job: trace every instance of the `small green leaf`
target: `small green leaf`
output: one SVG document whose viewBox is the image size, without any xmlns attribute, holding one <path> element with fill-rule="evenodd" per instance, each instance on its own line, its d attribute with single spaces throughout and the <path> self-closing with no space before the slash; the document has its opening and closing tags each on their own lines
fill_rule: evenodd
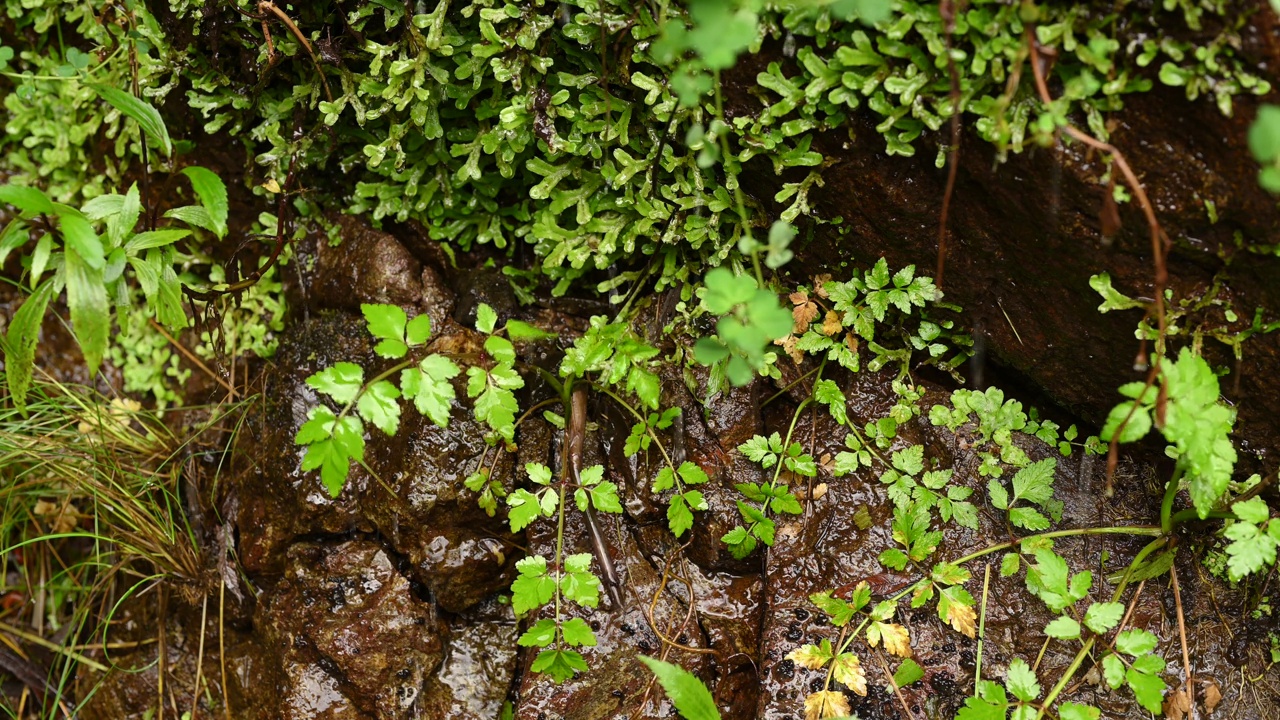
<svg viewBox="0 0 1280 720">
<path fill-rule="evenodd" d="M 316 373 L 307 378 L 306 384 L 316 390 L 327 394 L 340 404 L 346 404 L 354 400 L 363 384 L 363 369 L 358 365 L 348 362 L 338 362 L 331 367 Z"/>
<path fill-rule="evenodd" d="M 1084 621 L 1085 625 L 1094 632 L 1100 634 L 1108 632 L 1118 625 L 1124 613 L 1125 607 L 1122 603 L 1109 603 L 1094 603 L 1087 609 Z"/>
<path fill-rule="evenodd" d="M 672 497 L 667 512 L 669 529 L 678 539 L 693 526 L 693 515 L 689 508 L 683 495 L 677 494 Z"/>
<path fill-rule="evenodd" d="M 404 310 L 396 305 L 384 304 L 371 304 L 365 303 L 360 306 L 362 313 L 366 320 L 368 330 L 374 337 L 401 341 L 405 340 L 405 330 L 407 322 L 407 316 Z"/>
<path fill-rule="evenodd" d="M 360 395 L 357 405 L 357 411 L 362 418 L 371 423 L 388 435 L 394 435 L 398 428 L 401 409 L 399 404 L 400 392 L 392 383 L 386 380 L 381 380 L 371 385 Z"/>
<path fill-rule="evenodd" d="M 492 334 L 497 321 L 497 314 L 489 304 L 482 303 L 477 307 L 476 324 L 477 331 L 487 334 Z"/>
<path fill-rule="evenodd" d="M 1119 633 L 1115 640 L 1115 646 L 1118 651 L 1135 656 L 1151 652 L 1158 646 L 1158 638 L 1153 634 L 1143 629 L 1131 629 Z"/>
<path fill-rule="evenodd" d="M 918 663 L 908 657 L 901 664 L 893 676 L 894 683 L 899 687 L 903 687 L 908 686 L 918 681 L 924 677 L 924 671 Z"/>
<path fill-rule="evenodd" d="M 1045 629 L 1045 634 L 1053 638 L 1061 640 L 1070 640 L 1079 638 L 1081 630 L 1080 624 L 1075 620 L 1066 616 L 1060 616 L 1051 622 Z"/>
<path fill-rule="evenodd" d="M 721 716 L 710 693 L 702 682 L 695 676 L 679 666 L 641 655 L 640 660 L 652 671 L 678 711 L 687 720 L 720 720 Z"/>
<path fill-rule="evenodd" d="M 508 513 L 508 521 L 512 532 L 519 532 L 529 525 L 542 514 L 539 497 L 524 488 L 517 488 L 508 495 L 506 499 L 509 508 Z"/>
<path fill-rule="evenodd" d="M 542 650 L 535 659 L 529 668 L 534 672 L 544 673 L 557 682 L 562 682 L 571 678 L 578 672 L 586 672 L 589 668 L 580 653 L 570 650 Z"/>
<path fill-rule="evenodd" d="M 1041 692 L 1041 687 L 1034 673 L 1026 662 L 1020 658 L 1015 658 L 1008 667 L 1006 686 L 1014 695 L 1025 702 L 1030 702 L 1038 698 Z"/>
<path fill-rule="evenodd" d="M 517 320 L 509 320 L 505 325 L 507 337 L 512 340 L 535 340 L 555 338 L 556 334 L 544 331 L 537 327 L 525 322 Z"/>
<path fill-rule="evenodd" d="M 584 619 L 574 617 L 565 622 L 561 630 L 563 639 L 566 644 L 574 647 L 593 646 L 597 644 L 596 636 Z"/>
<path fill-rule="evenodd" d="M 555 641 L 557 630 L 557 626 L 554 620 L 549 618 L 539 620 L 518 638 L 517 644 L 522 647 L 546 647 Z"/>
<path fill-rule="evenodd" d="M 530 556 L 517 561 L 516 566 L 518 575 L 512 584 L 512 608 L 518 617 L 549 602 L 555 593 L 556 585 L 555 579 L 547 574 L 547 560 L 540 556 Z"/>
<path fill-rule="evenodd" d="M 443 428 L 448 426 L 452 403 L 456 395 L 451 379 L 460 374 L 460 369 L 448 358 L 441 355 L 432 354 L 423 359 L 416 368 L 409 368 L 401 372 L 401 389 L 404 397 L 413 401 L 419 413 L 427 417 L 438 426 Z"/>
<path fill-rule="evenodd" d="M 431 331 L 431 319 L 426 313 L 418 315 L 408 322 L 406 326 L 405 341 L 410 346 L 417 346 L 423 344 L 430 337 Z"/>
</svg>

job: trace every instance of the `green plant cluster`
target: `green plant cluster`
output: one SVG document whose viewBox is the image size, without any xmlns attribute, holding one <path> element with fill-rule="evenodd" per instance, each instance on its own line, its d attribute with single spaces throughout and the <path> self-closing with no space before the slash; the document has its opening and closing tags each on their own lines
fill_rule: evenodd
<svg viewBox="0 0 1280 720">
<path fill-rule="evenodd" d="M 18 409 L 23 408 L 34 368 L 35 352 L 46 310 L 65 291 L 73 331 L 91 375 L 96 373 L 107 353 L 114 319 L 128 329 L 135 307 L 145 307 L 145 316 L 176 331 L 189 325 L 175 268 L 180 248 L 177 244 L 200 230 L 219 240 L 225 235 L 228 209 L 225 186 L 214 173 L 197 165 L 183 169 L 199 200 L 199 204 L 173 208 L 164 215 L 183 224 L 153 229 L 138 225 L 145 211 L 136 183 L 125 193 L 100 195 L 76 208 L 55 201 L 35 187 L 12 184 L 0 185 L 0 201 L 20 210 L 0 233 L 0 266 L 10 254 L 35 242 L 29 253 L 22 253 L 23 277 L 33 292 L 14 315 L 3 348 L 10 392 Z M 145 118 L 156 111 L 119 92 L 102 87 L 103 96 Z M 146 301 L 142 306 L 133 305 L 138 290 Z"/>
<path fill-rule="evenodd" d="M 462 250 L 482 243 L 509 250 L 517 243 L 530 243 L 557 293 L 584 279 L 603 290 L 650 277 L 658 288 L 694 279 L 699 268 L 724 263 L 774 211 L 784 222 L 811 215 L 807 192 L 820 181 L 824 157 L 812 148 L 814 132 L 841 127 L 856 108 L 870 108 L 891 154 L 912 154 L 920 134 L 938 128 L 952 112 L 943 25 L 937 5 L 875 0 L 763 3 L 752 0 L 698 0 L 652 8 L 621 0 L 575 0 L 557 5 L 480 0 L 466 5 L 365 2 L 349 8 L 321 4 L 296 9 L 293 19 L 316 55 L 280 24 L 271 22 L 273 57 L 254 22 L 224 39 L 271 71 L 259 77 L 241 75 L 191 49 L 170 55 L 191 79 L 186 102 L 205 119 L 205 130 L 238 136 L 269 177 L 281 182 L 295 153 L 302 167 L 354 179 L 327 188 L 351 210 L 371 217 L 421 220 L 434 237 Z M 1106 136 L 1101 114 L 1119 108 L 1121 94 L 1149 89 L 1154 78 L 1186 87 L 1189 95 L 1212 91 L 1226 110 L 1238 92 L 1266 92 L 1266 83 L 1242 71 L 1231 40 L 1245 19 L 1216 5 L 1170 4 L 1169 9 L 1194 31 L 1211 15 L 1227 28 L 1204 48 L 1169 39 L 1121 49 L 1121 38 L 1142 33 L 1154 21 L 1128 2 L 1101 12 L 1074 5 L 977 3 L 958 14 L 951 37 L 960 81 L 961 111 L 986 139 L 1018 151 L 1040 111 L 1025 63 L 1025 29 L 1034 28 L 1040 42 L 1060 53 L 1053 71 L 1065 90 L 1054 114 L 1083 113 L 1096 133 Z M 740 54 L 778 42 L 788 60 L 759 73 L 748 106 L 726 116 L 719 87 Z M 771 209 L 745 199 L 736 180 L 744 163 L 758 156 L 784 177 Z M 176 3 L 173 9 L 197 28 L 233 11 Z M 301 139 L 289 132 L 299 111 L 313 114 Z M 770 233 L 771 267 L 789 251 Z M 597 272 L 623 262 L 622 273 L 603 281 Z M 1015 71 L 1023 80 L 1007 94 L 1004 87 Z M 333 89 L 330 100 L 316 73 Z"/>
<path fill-rule="evenodd" d="M 1139 322 L 1134 335 L 1139 339 L 1154 341 L 1157 345 L 1157 351 L 1162 351 L 1167 338 L 1182 336 L 1190 338 L 1192 350 L 1198 352 L 1206 339 L 1212 339 L 1230 348 L 1237 361 L 1243 358 L 1243 345 L 1248 339 L 1280 330 L 1280 320 L 1268 320 L 1268 310 L 1260 306 L 1255 308 L 1251 320 L 1244 309 L 1237 310 L 1227 289 L 1228 268 L 1216 274 L 1209 287 L 1182 297 L 1176 296 L 1172 288 L 1165 289 L 1165 335 L 1161 336 L 1157 327 L 1145 315 Z M 1126 295 L 1115 288 L 1108 273 L 1104 272 L 1090 277 L 1090 286 L 1104 299 L 1097 309 L 1103 313 L 1133 309 L 1147 309 L 1152 303 Z"/>
<path fill-rule="evenodd" d="M 1082 113 L 1095 136 L 1108 137 L 1103 114 L 1120 109 L 1124 94 L 1150 90 L 1154 76 L 1165 85 L 1185 87 L 1189 99 L 1212 92 L 1221 111 L 1230 115 L 1233 95 L 1269 93 L 1270 84 L 1253 74 L 1234 52 L 1245 18 L 1218 2 L 1206 4 L 1168 1 L 1164 9 L 1179 14 L 1189 30 L 1201 30 L 1206 14 L 1222 21 L 1225 30 L 1203 47 L 1171 37 L 1155 23 L 1170 23 L 1169 16 L 1154 17 L 1133 1 L 1095 7 L 1081 4 L 973 2 L 956 13 L 950 41 L 958 82 L 959 110 L 985 140 L 1019 153 L 1029 136 L 1040 134 L 1048 139 L 1061 117 Z M 864 106 L 875 114 L 889 154 L 912 156 L 923 133 L 937 130 L 954 114 L 947 51 L 947 28 L 938 4 L 895 1 L 891 15 L 871 29 L 838 23 L 822 8 L 798 7 L 783 15 L 780 24 L 789 34 L 812 42 L 796 50 L 795 72 L 773 62 L 756 80 L 767 92 L 771 104 L 758 122 L 770 131 L 758 134 L 779 140 L 815 128 L 840 128 L 851 111 Z M 1052 108 L 1044 109 L 1032 84 L 1025 33 L 1033 30 L 1037 41 L 1058 53 L 1053 69 L 1057 98 Z M 1121 47 L 1125 36 L 1150 36 L 1142 43 Z M 1010 76 L 1019 73 L 1023 82 L 1011 87 Z M 945 147 L 939 147 L 938 163 L 944 162 Z"/>
</svg>

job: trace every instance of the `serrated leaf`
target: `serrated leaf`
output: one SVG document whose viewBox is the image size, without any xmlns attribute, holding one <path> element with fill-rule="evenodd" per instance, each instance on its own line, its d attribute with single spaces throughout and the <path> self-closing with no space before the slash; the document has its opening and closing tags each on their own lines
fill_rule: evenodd
<svg viewBox="0 0 1280 720">
<path fill-rule="evenodd" d="M 546 647 L 555 641 L 557 628 L 555 621 L 549 618 L 539 620 L 521 635 L 517 642 L 520 647 Z"/>
<path fill-rule="evenodd" d="M 390 381 L 382 380 L 371 385 L 361 394 L 357 403 L 357 411 L 362 418 L 377 427 L 388 435 L 394 435 L 398 429 L 401 410 L 399 403 L 400 392 Z"/>
<path fill-rule="evenodd" d="M 592 557 L 590 553 L 581 553 L 567 556 L 564 562 L 566 570 L 562 575 L 560 586 L 564 597 L 585 607 L 597 607 L 599 602 L 599 593 L 602 585 L 599 580 L 589 569 Z"/>
<path fill-rule="evenodd" d="M 509 494 L 506 499 L 509 508 L 508 513 L 508 520 L 512 532 L 519 532 L 529 525 L 542 514 L 539 497 L 533 493 L 523 488 L 517 488 Z"/>
<path fill-rule="evenodd" d="M 512 607 L 517 616 L 523 615 L 528 612 L 548 603 L 555 594 L 556 584 L 555 579 L 547 574 L 547 560 L 540 556 L 531 556 L 521 559 L 516 565 L 518 575 L 512 584 Z"/>
<path fill-rule="evenodd" d="M 556 682 L 562 682 L 571 678 L 578 672 L 586 672 L 589 668 L 580 653 L 570 650 L 543 650 L 536 657 L 530 667 L 531 671 L 546 674 Z"/>
<path fill-rule="evenodd" d="M 1141 672 L 1132 666 L 1126 674 L 1126 680 L 1133 692 L 1140 705 L 1153 714 L 1161 713 L 1164 691 L 1167 687 L 1166 683 L 1157 675 Z"/>
<path fill-rule="evenodd" d="M 701 467 L 691 461 L 686 461 L 681 463 L 677 471 L 682 481 L 687 484 L 705 484 L 709 479 L 706 473 Z"/>
<path fill-rule="evenodd" d="M 348 362 L 338 362 L 332 366 L 314 374 L 307 378 L 306 384 L 316 390 L 327 394 L 335 401 L 344 405 L 354 400 L 363 384 L 363 369 L 358 365 Z"/>
<path fill-rule="evenodd" d="M 1104 656 L 1102 661 L 1103 677 L 1108 687 L 1115 689 L 1123 685 L 1125 680 L 1126 668 L 1123 661 L 1116 654 L 1109 654 Z"/>
<path fill-rule="evenodd" d="M 1009 577 L 1017 573 L 1021 567 L 1021 557 L 1016 553 L 1006 553 L 1003 557 L 1001 562 L 1000 573 L 1001 577 Z"/>
<path fill-rule="evenodd" d="M 906 627 L 895 623 L 874 623 L 886 650 L 890 653 L 899 657 L 908 658 L 912 656 L 909 633 Z M 870 643 L 873 648 L 876 643 Z"/>
<path fill-rule="evenodd" d="M 405 341 L 410 346 L 417 346 L 423 344 L 430 337 L 431 331 L 431 323 L 430 316 L 424 313 L 416 316 L 407 322 L 405 333 Z"/>
<path fill-rule="evenodd" d="M 825 639 L 818 645 L 804 645 L 792 651 L 786 655 L 787 659 L 802 667 L 814 670 L 821 669 L 834 658 L 834 652 L 830 641 Z"/>
<path fill-rule="evenodd" d="M 1015 507 L 1009 511 L 1009 519 L 1012 524 L 1018 527 L 1033 531 L 1038 531 L 1047 530 L 1051 524 L 1048 518 L 1033 508 L 1023 507 Z"/>
<path fill-rule="evenodd" d="M 575 647 L 594 646 L 598 643 L 595 634 L 585 620 L 576 617 L 568 620 L 563 624 L 561 631 L 563 639 L 566 644 Z"/>
<path fill-rule="evenodd" d="M 667 510 L 667 516 L 669 528 L 678 539 L 693 526 L 693 515 L 687 505 L 685 498 L 678 494 L 673 496 Z"/>
<path fill-rule="evenodd" d="M 404 370 L 401 374 L 401 389 L 404 397 L 413 401 L 418 412 L 427 417 L 438 426 L 443 428 L 448 426 L 452 404 L 456 396 L 455 390 L 450 380 L 460 374 L 460 369 L 449 359 L 441 355 L 432 354 L 423 359 L 417 367 Z"/>
<path fill-rule="evenodd" d="M 1057 461 L 1054 457 L 1038 461 L 1019 470 L 1012 480 L 1013 491 L 1015 498 L 1028 501 L 1037 505 L 1044 505 L 1052 496 L 1052 488 Z"/>
<path fill-rule="evenodd" d="M 1152 426 L 1150 412 L 1146 407 L 1138 405 L 1135 409 L 1135 402 L 1125 402 L 1114 407 L 1110 412 L 1099 435 L 1100 439 L 1110 442 L 1119 430 L 1119 442 L 1124 443 L 1134 442 L 1146 436 Z M 1120 423 L 1125 423 L 1122 431 Z"/>
<path fill-rule="evenodd" d="M 675 486 L 675 474 L 669 466 L 660 469 L 653 481 L 652 486 L 652 492 L 659 493 L 671 488 Z"/>
<path fill-rule="evenodd" d="M 1066 616 L 1061 616 L 1050 622 L 1045 629 L 1045 634 L 1055 639 L 1066 640 L 1076 639 L 1080 637 L 1081 626 L 1076 620 Z"/>
<path fill-rule="evenodd" d="M 1158 646 L 1158 638 L 1153 634 L 1143 629 L 1130 629 L 1119 633 L 1115 640 L 1115 648 L 1119 651 L 1129 655 L 1136 656 L 1151 652 Z"/>
<path fill-rule="evenodd" d="M 404 340 L 407 319 L 407 315 L 403 309 L 395 305 L 385 304 L 373 304 L 365 303 L 360 306 L 362 313 L 366 320 L 368 331 L 375 337 L 400 341 Z"/>
<path fill-rule="evenodd" d="M 832 596 L 829 591 L 812 594 L 809 598 L 822 612 L 828 616 L 836 627 L 842 627 L 850 621 L 856 611 L 855 607 L 845 600 Z"/>
<path fill-rule="evenodd" d="M 477 307 L 476 316 L 476 328 L 479 332 L 487 334 L 492 334 L 497 321 L 497 315 L 493 308 L 487 304 L 482 303 Z"/>
<path fill-rule="evenodd" d="M 834 679 L 843 684 L 856 694 L 862 696 L 867 696 L 867 683 L 865 671 L 860 664 L 860 660 L 856 654 L 849 652 L 845 652 L 836 656 L 832 662 L 832 674 Z"/>
<path fill-rule="evenodd" d="M 1041 687 L 1038 682 L 1035 674 L 1027 663 L 1020 658 L 1016 658 L 1009 664 L 1006 681 L 1006 686 L 1010 692 L 1024 702 L 1030 702 L 1038 698 L 1041 692 Z"/>
<path fill-rule="evenodd" d="M 1087 627 L 1094 632 L 1100 634 L 1108 632 L 1118 625 L 1125 611 L 1125 606 L 1121 603 L 1114 602 L 1094 603 L 1086 611 L 1084 622 Z"/>
<path fill-rule="evenodd" d="M 25 413 L 25 399 L 30 387 L 33 374 L 35 352 L 43 319 L 48 305 L 54 293 L 54 279 L 48 279 L 25 299 L 10 321 L 4 351 L 5 366 L 8 389 L 15 406 L 21 412 Z"/>
<path fill-rule="evenodd" d="M 835 691 L 819 691 L 807 695 L 804 701 L 805 720 L 823 720 L 829 718 L 839 718 L 848 716 L 851 711 L 849 701 L 843 693 Z"/>
</svg>

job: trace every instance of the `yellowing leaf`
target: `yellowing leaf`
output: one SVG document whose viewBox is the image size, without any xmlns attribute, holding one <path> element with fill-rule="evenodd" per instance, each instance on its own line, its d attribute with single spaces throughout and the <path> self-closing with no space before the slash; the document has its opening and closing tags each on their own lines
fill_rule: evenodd
<svg viewBox="0 0 1280 720">
<path fill-rule="evenodd" d="M 839 315 L 833 311 L 828 311 L 824 319 L 821 332 L 828 337 L 833 336 L 840 331 L 842 327 Z"/>
<path fill-rule="evenodd" d="M 805 645 L 789 653 L 785 658 L 803 667 L 815 670 L 822 668 L 832 657 L 832 649 L 829 641 L 824 640 L 821 646 Z"/>
<path fill-rule="evenodd" d="M 851 711 L 850 705 L 843 693 L 832 691 L 823 691 L 809 694 L 804 701 L 805 713 L 805 720 L 823 720 L 827 718 L 844 717 L 849 715 Z"/>
<path fill-rule="evenodd" d="M 803 360 L 804 356 L 804 352 L 797 347 L 798 338 L 794 335 L 789 335 L 785 337 L 775 340 L 773 344 L 783 347 L 786 352 L 796 364 L 800 364 Z"/>
<path fill-rule="evenodd" d="M 865 671 L 861 666 L 859 658 L 853 653 L 842 653 L 833 660 L 833 677 L 839 682 L 845 685 L 855 693 L 861 696 L 867 696 L 867 685 Z"/>
<path fill-rule="evenodd" d="M 885 649 L 892 654 L 904 658 L 910 658 L 912 654 L 909 632 L 904 626 L 894 623 L 880 623 L 875 623 L 878 630 L 879 638 L 883 640 Z M 877 642 L 872 640 L 872 636 L 868 633 L 868 639 L 872 647 L 876 646 Z"/>
<path fill-rule="evenodd" d="M 977 614 L 972 606 L 956 602 L 951 602 L 947 611 L 947 622 L 956 630 L 970 638 L 974 638 L 976 634 L 975 620 Z"/>
</svg>

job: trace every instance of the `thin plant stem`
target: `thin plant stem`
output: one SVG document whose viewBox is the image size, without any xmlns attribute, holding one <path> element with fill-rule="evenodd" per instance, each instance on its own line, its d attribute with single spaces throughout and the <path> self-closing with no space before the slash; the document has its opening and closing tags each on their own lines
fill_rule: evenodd
<svg viewBox="0 0 1280 720">
<path fill-rule="evenodd" d="M 978 635 L 974 676 L 975 687 L 974 694 L 978 695 L 978 684 L 981 680 L 981 674 L 985 635 L 985 621 L 987 613 L 987 607 L 991 565 L 989 562 L 985 567 Z"/>
</svg>

